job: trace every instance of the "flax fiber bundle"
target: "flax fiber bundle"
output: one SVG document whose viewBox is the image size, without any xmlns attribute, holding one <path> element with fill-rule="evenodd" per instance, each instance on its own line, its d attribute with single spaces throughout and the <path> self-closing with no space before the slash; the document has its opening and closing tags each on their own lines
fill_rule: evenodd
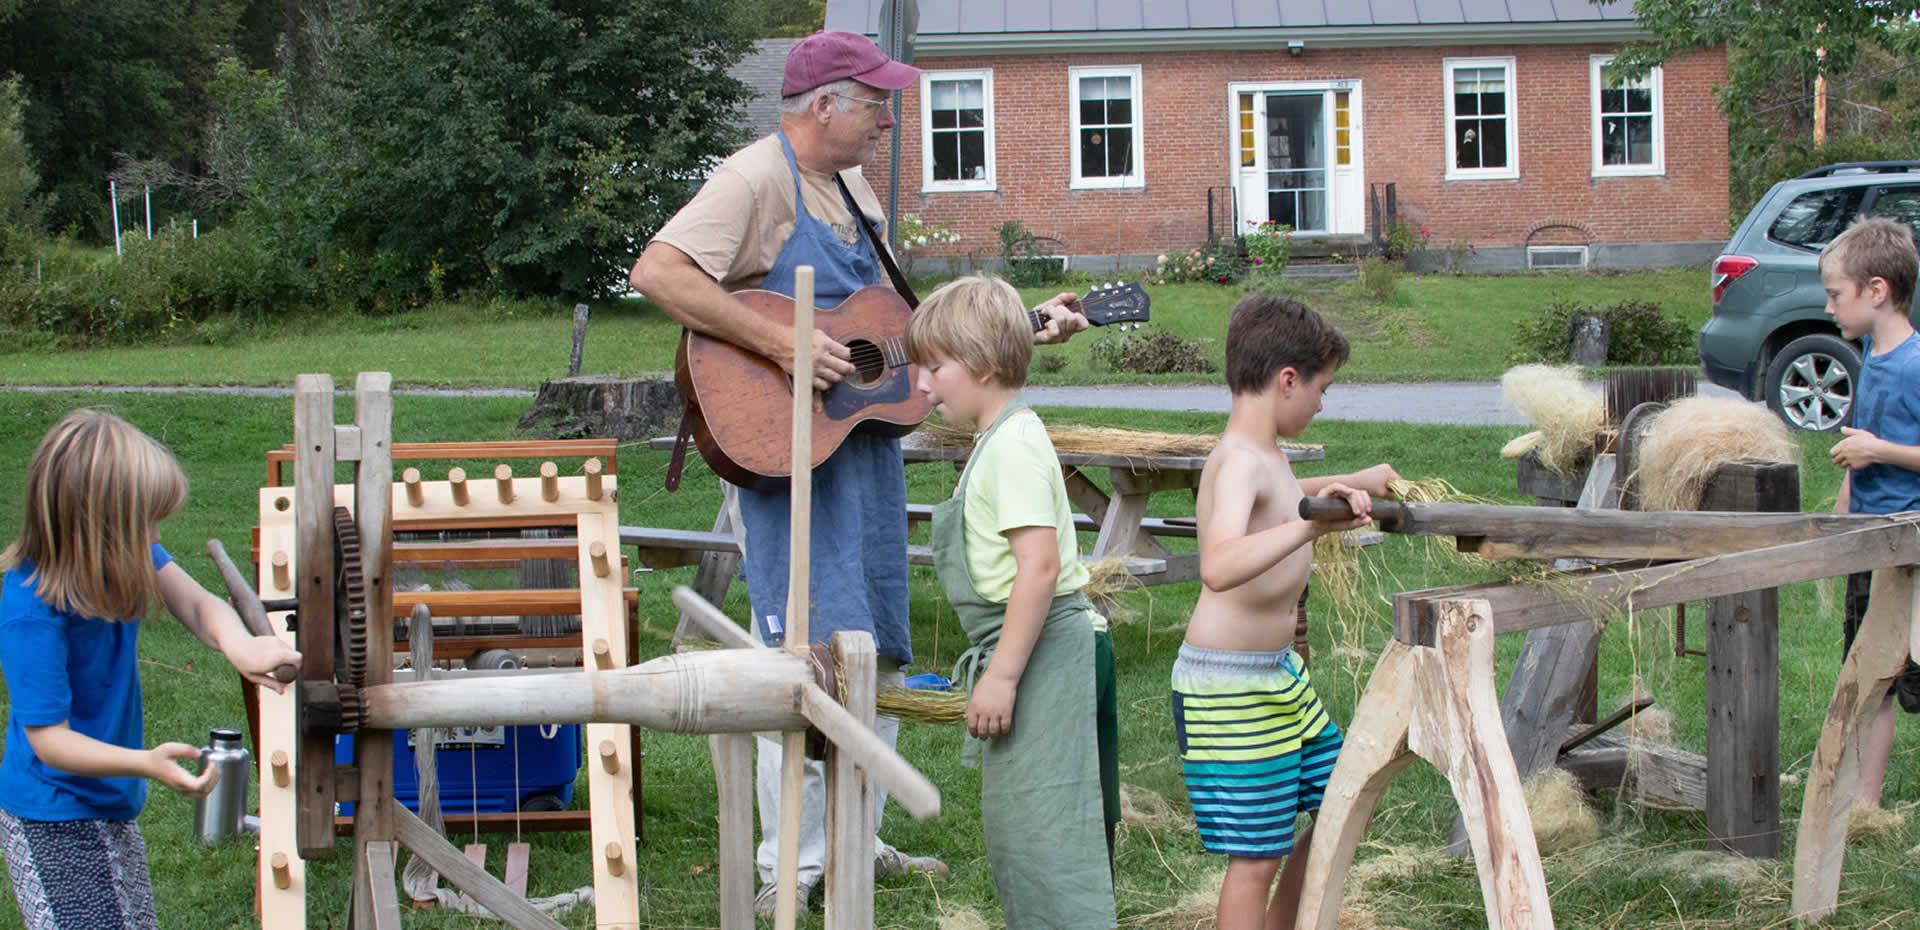
<svg viewBox="0 0 1920 930">
<path fill-rule="evenodd" d="M 1634 481 L 1638 489 L 1640 510 L 1697 510 L 1707 482 L 1722 465 L 1737 461 L 1798 463 L 1798 449 L 1782 421 L 1765 408 L 1739 400 L 1708 397 L 1692 397 L 1676 401 L 1651 419 L 1638 445 Z"/>
<path fill-rule="evenodd" d="M 1048 434 L 1057 453 L 1132 456 L 1148 456 L 1152 455 L 1201 457 L 1211 454 L 1218 437 L 1214 435 L 1172 433 L 1083 426 L 1048 424 Z M 973 432 L 930 419 L 920 426 L 916 433 L 927 437 L 939 446 L 950 448 L 970 448 L 976 439 Z M 1321 449 L 1321 445 L 1280 441 L 1279 448 L 1307 450 Z"/>
<path fill-rule="evenodd" d="M 1592 456 L 1596 439 L 1602 437 L 1607 427 L 1604 394 L 1588 389 L 1580 379 L 1578 367 L 1537 365 L 1516 366 L 1501 377 L 1502 393 L 1508 405 L 1529 418 L 1538 428 L 1538 440 L 1528 444 L 1516 439 L 1503 453 L 1512 450 L 1514 457 L 1535 450 L 1543 466 L 1558 474 L 1576 478 Z"/>
</svg>

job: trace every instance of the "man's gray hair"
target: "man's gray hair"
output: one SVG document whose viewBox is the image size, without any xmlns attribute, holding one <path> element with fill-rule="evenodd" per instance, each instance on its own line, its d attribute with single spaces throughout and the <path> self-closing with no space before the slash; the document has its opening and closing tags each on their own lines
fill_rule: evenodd
<svg viewBox="0 0 1920 930">
<path fill-rule="evenodd" d="M 840 111 L 845 112 L 851 109 L 855 101 L 849 98 L 859 96 L 858 92 L 862 85 L 852 79 L 841 79 L 807 91 L 782 97 L 780 107 L 782 113 L 796 115 L 805 113 L 809 110 L 815 97 L 822 94 L 837 95 L 834 99 Z"/>
</svg>

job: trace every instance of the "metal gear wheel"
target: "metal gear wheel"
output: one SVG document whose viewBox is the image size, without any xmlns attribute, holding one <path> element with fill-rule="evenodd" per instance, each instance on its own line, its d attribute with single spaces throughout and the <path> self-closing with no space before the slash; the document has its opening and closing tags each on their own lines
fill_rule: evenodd
<svg viewBox="0 0 1920 930">
<path fill-rule="evenodd" d="M 344 657 L 345 683 L 357 688 L 365 684 L 368 656 L 367 603 L 362 562 L 362 551 L 357 526 L 346 507 L 334 507 L 333 514 L 336 576 L 335 581 L 335 623 L 338 639 L 337 647 Z"/>
</svg>

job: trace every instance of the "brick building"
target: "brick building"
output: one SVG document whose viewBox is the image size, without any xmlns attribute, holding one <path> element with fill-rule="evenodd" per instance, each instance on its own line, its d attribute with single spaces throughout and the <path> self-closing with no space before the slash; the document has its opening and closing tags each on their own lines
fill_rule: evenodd
<svg viewBox="0 0 1920 930">
<path fill-rule="evenodd" d="M 1602 66 L 1621 45 L 1641 36 L 1628 2 L 1599 7 L 1580 0 L 974 0 L 920 0 L 914 62 L 926 73 L 902 100 L 900 210 L 950 225 L 963 236 L 945 255 L 996 254 L 995 226 L 1011 218 L 1060 241 L 1079 267 L 1151 264 L 1155 256 L 1265 221 L 1287 223 L 1300 239 L 1346 247 L 1381 232 L 1389 184 L 1401 223 L 1430 234 L 1428 261 L 1438 261 L 1449 244 L 1472 243 L 1476 268 L 1578 263 L 1617 267 L 1705 262 L 1729 231 L 1727 128 L 1710 91 L 1727 76 L 1723 50 L 1700 52 L 1625 84 L 1603 75 Z M 875 34 L 883 0 L 829 0 L 826 28 Z M 867 178 L 885 198 L 888 172 L 869 169 Z"/>
</svg>

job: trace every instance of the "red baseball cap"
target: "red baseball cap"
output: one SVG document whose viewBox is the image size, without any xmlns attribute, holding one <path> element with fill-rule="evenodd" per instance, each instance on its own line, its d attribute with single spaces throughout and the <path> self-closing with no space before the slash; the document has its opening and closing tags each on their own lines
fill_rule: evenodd
<svg viewBox="0 0 1920 930">
<path fill-rule="evenodd" d="M 920 71 L 915 67 L 894 61 L 870 38 L 856 33 L 835 31 L 820 31 L 795 44 L 786 59 L 782 97 L 809 91 L 838 80 L 853 79 L 878 89 L 891 91 L 905 89 L 917 81 Z"/>
</svg>

